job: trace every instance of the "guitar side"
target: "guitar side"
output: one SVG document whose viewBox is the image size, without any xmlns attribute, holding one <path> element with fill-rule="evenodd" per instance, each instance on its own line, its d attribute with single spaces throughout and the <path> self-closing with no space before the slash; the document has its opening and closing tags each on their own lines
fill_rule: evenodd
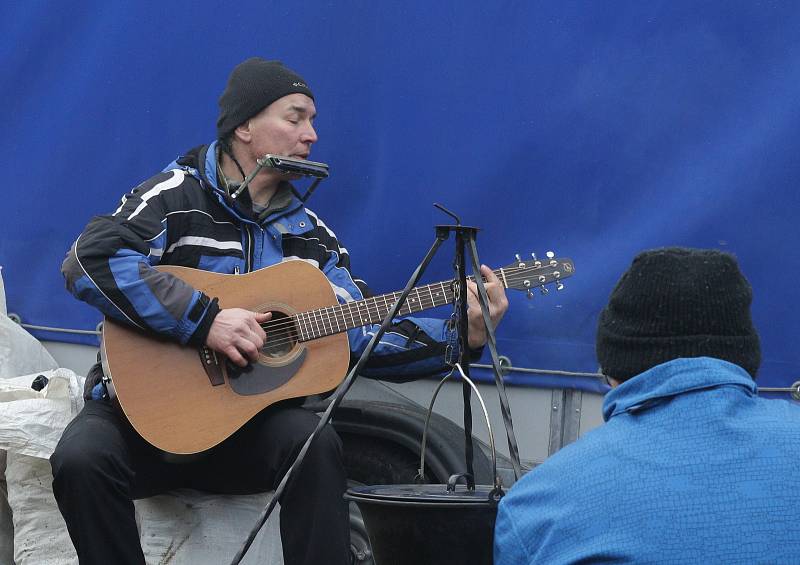
<svg viewBox="0 0 800 565">
<path fill-rule="evenodd" d="M 267 367 L 285 366 L 302 356 L 302 361 L 290 380 L 276 389 L 258 394 L 240 395 L 231 388 L 229 375 L 219 386 L 212 386 L 197 348 L 170 342 L 107 318 L 103 330 L 103 360 L 105 372 L 111 379 L 120 407 L 136 431 L 147 441 L 161 450 L 177 454 L 192 454 L 206 450 L 222 442 L 264 408 L 281 400 L 326 392 L 336 387 L 345 376 L 349 361 L 349 347 L 346 332 L 296 344 L 286 355 L 275 358 L 262 357 L 258 364 Z M 228 275 L 175 266 L 161 266 L 159 270 L 173 274 L 210 296 L 217 297 L 221 308 L 238 307 L 260 312 L 279 311 L 289 315 L 339 304 L 329 282 L 319 269 L 304 261 L 292 260 L 242 275 Z"/>
</svg>

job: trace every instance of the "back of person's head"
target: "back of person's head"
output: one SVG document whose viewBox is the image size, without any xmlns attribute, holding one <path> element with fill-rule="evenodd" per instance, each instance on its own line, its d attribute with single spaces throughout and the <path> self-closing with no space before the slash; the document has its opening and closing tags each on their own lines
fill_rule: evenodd
<svg viewBox="0 0 800 565">
<path fill-rule="evenodd" d="M 759 337 L 752 323 L 750 308 L 752 297 L 751 287 L 739 269 L 736 259 L 730 254 L 715 250 L 676 248 L 650 250 L 640 253 L 612 291 L 608 304 L 600 314 L 596 342 L 596 351 L 602 372 L 620 383 L 659 364 L 678 358 L 712 357 L 738 364 L 755 379 L 761 357 Z"/>
</svg>

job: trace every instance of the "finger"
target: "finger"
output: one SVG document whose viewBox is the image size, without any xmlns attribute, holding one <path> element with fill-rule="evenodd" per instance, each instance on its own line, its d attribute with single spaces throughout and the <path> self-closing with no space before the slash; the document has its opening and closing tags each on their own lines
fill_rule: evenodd
<svg viewBox="0 0 800 565">
<path fill-rule="evenodd" d="M 272 313 L 255 313 L 255 316 L 247 319 L 248 328 L 257 336 L 261 342 L 259 346 L 263 346 L 263 342 L 266 338 L 265 330 L 261 324 L 266 322 L 272 317 Z"/>
<path fill-rule="evenodd" d="M 499 279 L 496 274 L 491 268 L 486 265 L 481 265 L 480 271 L 482 275 L 483 275 L 487 282 L 494 283 L 500 283 Z"/>
<path fill-rule="evenodd" d="M 467 296 L 468 300 L 468 304 L 478 305 L 479 291 L 476 283 L 469 283 L 467 287 L 468 292 Z"/>
<path fill-rule="evenodd" d="M 227 356 L 230 361 L 239 366 L 244 367 L 248 364 L 247 360 L 244 358 L 236 347 L 232 345 L 230 345 L 223 349 L 223 353 Z"/>
<path fill-rule="evenodd" d="M 258 360 L 260 348 L 257 344 L 250 340 L 244 339 L 239 342 L 237 346 L 241 353 L 243 353 L 249 360 L 254 361 Z"/>
<path fill-rule="evenodd" d="M 272 312 L 266 312 L 262 313 L 256 312 L 255 314 L 255 318 L 257 322 L 262 323 L 267 321 L 271 319 L 272 317 Z"/>
<path fill-rule="evenodd" d="M 495 273 L 487 265 L 481 265 L 481 272 L 485 279 L 484 285 L 488 296 L 492 300 L 496 298 L 503 293 L 503 285 Z"/>
</svg>

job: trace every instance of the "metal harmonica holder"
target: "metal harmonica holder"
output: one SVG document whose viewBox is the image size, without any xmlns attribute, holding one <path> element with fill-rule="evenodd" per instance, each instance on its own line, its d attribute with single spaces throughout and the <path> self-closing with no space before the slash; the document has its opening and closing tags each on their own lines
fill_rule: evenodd
<svg viewBox="0 0 800 565">
<path fill-rule="evenodd" d="M 321 181 L 329 176 L 329 167 L 327 164 L 303 159 L 271 154 L 267 154 L 257 160 L 257 166 L 244 180 L 235 191 L 231 194 L 231 198 L 236 199 L 263 168 L 270 168 L 278 170 L 287 174 L 298 174 L 307 177 L 313 177 L 316 179 L 302 197 L 293 189 L 295 193 L 302 202 L 306 202 Z"/>
</svg>

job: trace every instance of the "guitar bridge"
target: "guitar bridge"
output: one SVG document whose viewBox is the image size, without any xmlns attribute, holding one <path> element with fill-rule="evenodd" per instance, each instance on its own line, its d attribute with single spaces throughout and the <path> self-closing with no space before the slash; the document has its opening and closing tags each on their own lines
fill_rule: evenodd
<svg viewBox="0 0 800 565">
<path fill-rule="evenodd" d="M 215 351 L 203 345 L 198 351 L 204 368 L 212 386 L 217 386 L 221 385 L 225 382 L 221 363 Z"/>
</svg>

